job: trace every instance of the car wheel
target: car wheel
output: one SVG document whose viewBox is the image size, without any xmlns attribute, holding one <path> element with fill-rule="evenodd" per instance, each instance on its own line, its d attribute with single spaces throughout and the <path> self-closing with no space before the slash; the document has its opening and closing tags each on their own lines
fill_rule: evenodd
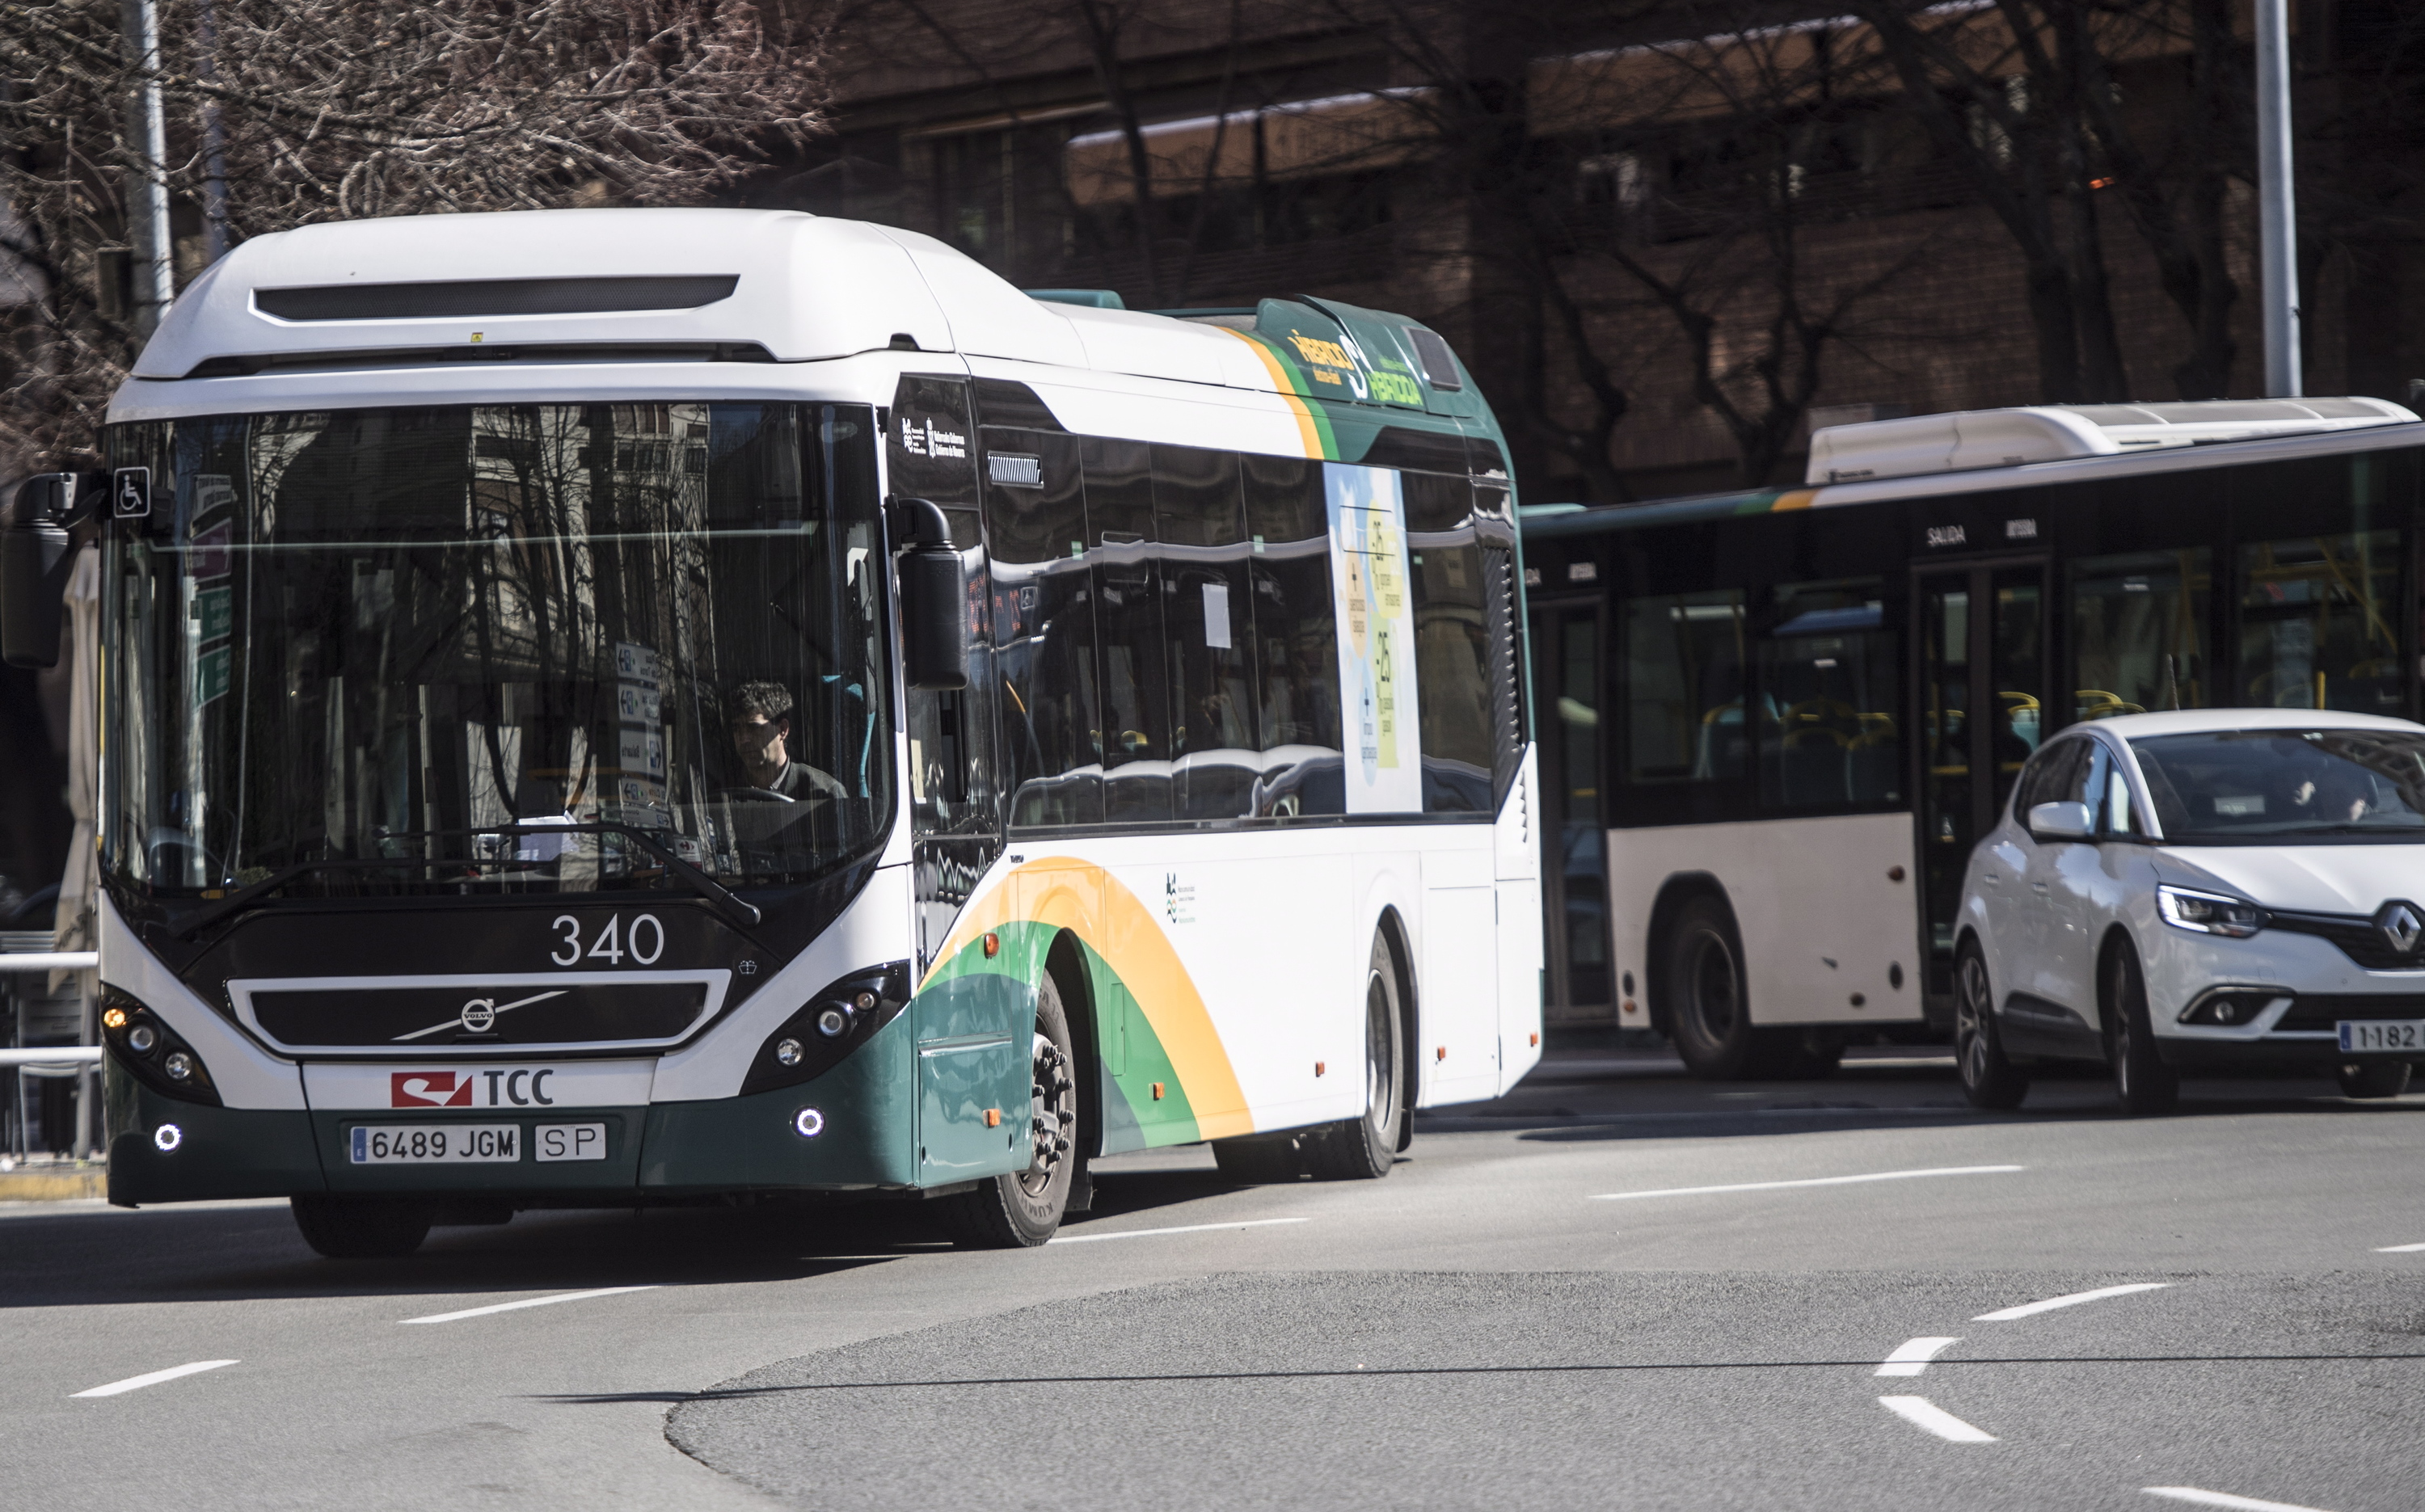
<svg viewBox="0 0 2425 1512">
<path fill-rule="evenodd" d="M 2399 1096 L 2406 1090 L 2411 1078 L 2410 1063 L 2398 1061 L 2379 1062 L 2346 1063 L 2337 1068 L 2337 1076 L 2344 1095 L 2353 1099 L 2382 1099 Z"/>
<path fill-rule="evenodd" d="M 1071 1036 L 1057 982 L 1048 972 L 1039 986 L 1033 1039 L 1031 1103 L 1032 1154 L 1028 1168 L 980 1182 L 975 1188 L 942 1200 L 942 1216 L 953 1241 L 961 1248 L 1025 1248 L 1044 1245 L 1054 1234 L 1066 1211 L 1076 1165 L 1077 1100 Z"/>
<path fill-rule="evenodd" d="M 1966 1099 L 1979 1109 L 2007 1110 L 2018 1106 L 2029 1090 L 2030 1077 L 2010 1063 L 2001 1047 L 1993 1010 L 1993 995 L 1982 951 L 1974 940 L 1966 940 L 1956 957 L 1954 1038 L 1958 1073 Z"/>
<path fill-rule="evenodd" d="M 2102 1004 L 2108 1057 L 2122 1109 L 2134 1117 L 2172 1112 L 2178 1100 L 2178 1074 L 2160 1059 L 2154 1041 L 2144 979 L 2134 948 L 2123 942 L 2110 951 L 2103 972 Z"/>
<path fill-rule="evenodd" d="M 1668 1000 L 1668 1027 L 1675 1048 L 1689 1069 L 1705 1079 L 1736 1080 L 1752 1074 L 1759 1042 L 1750 1022 L 1740 948 L 1730 913 L 1714 898 L 1697 897 L 1683 904 L 1668 932 L 1664 995 Z"/>
<path fill-rule="evenodd" d="M 1405 1118 L 1403 1034 L 1395 956 L 1386 935 L 1376 934 L 1369 960 L 1365 985 L 1366 1070 L 1366 1109 L 1363 1115 L 1312 1132 L 1301 1141 L 1307 1165 L 1316 1179 L 1364 1180 L 1386 1176 L 1393 1164 Z"/>
</svg>

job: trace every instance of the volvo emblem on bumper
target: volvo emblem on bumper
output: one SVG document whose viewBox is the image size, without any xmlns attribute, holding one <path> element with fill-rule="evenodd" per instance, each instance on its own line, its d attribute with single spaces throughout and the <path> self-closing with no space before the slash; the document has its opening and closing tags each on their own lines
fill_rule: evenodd
<svg viewBox="0 0 2425 1512">
<path fill-rule="evenodd" d="M 2395 951 L 2404 955 L 2416 951 L 2421 936 L 2425 938 L 2425 915 L 2421 915 L 2417 906 L 2402 900 L 2395 900 L 2385 905 L 2375 916 L 2374 925 Z"/>
<path fill-rule="evenodd" d="M 563 995 L 563 989 L 543 993 L 501 1005 L 489 998 L 476 998 L 466 1001 L 456 1017 L 426 1027 L 393 1037 L 398 1042 L 412 1041 L 457 1027 L 474 1034 L 489 1032 L 500 1013 Z"/>
</svg>

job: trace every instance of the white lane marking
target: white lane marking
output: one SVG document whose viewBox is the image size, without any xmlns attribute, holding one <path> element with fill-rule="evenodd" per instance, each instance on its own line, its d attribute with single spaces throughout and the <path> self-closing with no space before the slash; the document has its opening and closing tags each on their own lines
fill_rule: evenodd
<svg viewBox="0 0 2425 1512">
<path fill-rule="evenodd" d="M 2172 1283 L 2128 1283 L 2080 1292 L 2015 1306 L 1978 1315 L 1971 1321 L 2011 1321 L 2055 1310 L 2106 1298 L 2166 1288 Z"/>
<path fill-rule="evenodd" d="M 93 1398 L 112 1396 L 182 1377 L 238 1363 L 235 1360 L 217 1360 L 192 1362 L 126 1378 L 72 1394 L 75 1398 Z"/>
<path fill-rule="evenodd" d="M 519 1310 L 596 1297 L 632 1293 L 658 1288 L 652 1284 L 592 1289 L 485 1306 L 402 1320 L 400 1324 L 436 1324 Z"/>
<path fill-rule="evenodd" d="M 1906 1179 L 1977 1174 L 2019 1172 L 2027 1168 L 2016 1165 L 1987 1166 L 1902 1170 L 1830 1177 L 1640 1191 L 1598 1195 L 1591 1199 L 1612 1201 L 1834 1186 Z"/>
<path fill-rule="evenodd" d="M 1309 1220 L 1302 1218 L 1281 1218 L 1193 1225 L 1101 1233 L 1059 1234 L 1047 1242 L 1052 1244 L 1104 1241 L 1127 1238 L 1301 1223 Z"/>
<path fill-rule="evenodd" d="M 1923 1397 L 1913 1395 L 1893 1395 L 1877 1398 L 1880 1404 L 1911 1424 L 1947 1441 L 1961 1443 L 1984 1443 L 1998 1441 L 1996 1438 L 1936 1407 Z"/>
<path fill-rule="evenodd" d="M 2322 1510 L 2299 1504 L 2243 1497 L 2188 1487 L 2151 1487 L 2143 1488 L 2144 1493 L 2203 1505 L 2235 1509 L 2239 1512 L 2321 1512 Z"/>
<path fill-rule="evenodd" d="M 2375 1252 L 2395 1253 L 2405 1253 L 2425 1251 L 2425 1242 L 2386 1247 L 2379 1247 Z"/>
<path fill-rule="evenodd" d="M 1928 1363 L 1942 1350 L 1960 1341 L 1959 1336 L 1913 1338 L 1896 1348 L 1873 1373 L 1877 1377 L 1904 1377 L 1920 1375 Z"/>
</svg>

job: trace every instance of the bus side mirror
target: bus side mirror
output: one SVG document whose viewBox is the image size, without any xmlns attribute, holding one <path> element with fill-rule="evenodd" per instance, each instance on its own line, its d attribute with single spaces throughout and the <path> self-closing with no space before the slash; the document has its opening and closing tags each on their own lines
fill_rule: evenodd
<svg viewBox="0 0 2425 1512">
<path fill-rule="evenodd" d="M 0 657 L 11 666 L 48 669 L 58 661 L 65 585 L 71 566 L 71 534 L 68 524 L 76 499 L 77 475 L 62 472 L 35 475 L 18 489 L 12 506 L 0 514 Z"/>
<path fill-rule="evenodd" d="M 939 506 L 923 499 L 894 499 L 891 509 L 895 543 L 907 545 L 898 564 L 899 597 L 905 682 L 916 691 L 955 691 L 967 687 L 968 613 L 965 565 L 951 542 L 948 523 Z"/>
</svg>

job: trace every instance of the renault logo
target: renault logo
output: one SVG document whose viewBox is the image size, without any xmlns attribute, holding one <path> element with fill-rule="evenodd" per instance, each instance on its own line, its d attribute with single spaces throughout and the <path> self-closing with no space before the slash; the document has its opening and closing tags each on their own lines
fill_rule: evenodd
<svg viewBox="0 0 2425 1512">
<path fill-rule="evenodd" d="M 2403 955 L 2413 952 L 2425 933 L 2425 916 L 2421 916 L 2416 906 L 2404 901 L 2394 901 L 2385 906 L 2376 916 L 2375 925 L 2395 951 Z"/>
</svg>

